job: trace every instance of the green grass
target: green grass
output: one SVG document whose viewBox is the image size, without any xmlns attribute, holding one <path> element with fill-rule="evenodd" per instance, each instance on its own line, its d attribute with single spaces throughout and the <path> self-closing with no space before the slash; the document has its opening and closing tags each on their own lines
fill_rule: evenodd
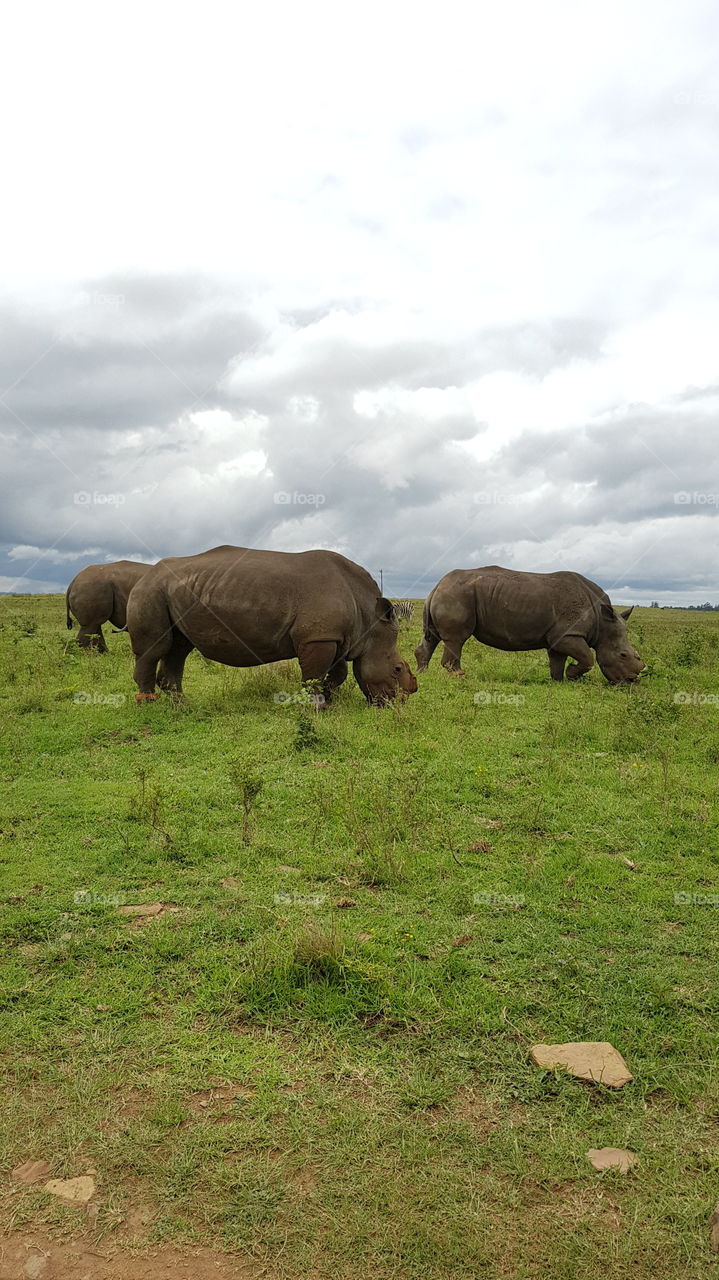
<svg viewBox="0 0 719 1280">
<path fill-rule="evenodd" d="M 29 1158 L 46 1158 L 58 1177 L 96 1169 L 99 1211 L 91 1232 L 102 1241 L 127 1240 L 132 1206 L 150 1205 L 150 1221 L 135 1243 L 196 1241 L 252 1254 L 276 1276 L 427 1278 L 608 1276 L 670 1280 L 704 1274 L 710 1263 L 708 1218 L 719 1193 L 719 1089 L 717 951 L 719 908 L 673 895 L 719 895 L 719 705 L 674 696 L 715 695 L 719 688 L 719 619 L 711 615 L 637 610 L 629 629 L 649 668 L 639 687 L 612 690 L 597 672 L 575 686 L 550 684 L 545 654 L 505 654 L 468 644 L 463 679 L 448 677 L 435 658 L 416 695 L 394 711 L 370 711 L 351 678 L 322 715 L 273 700 L 278 691 L 300 692 L 296 663 L 240 672 L 189 657 L 183 704 L 134 705 L 128 637 L 112 636 L 107 657 L 82 654 L 66 631 L 59 597 L 15 597 L 1 600 L 2 828 L 1 1148 L 5 1170 Z M 619 1093 L 532 1067 L 528 1054 L 534 1041 L 611 1040 L 636 1078 Z M 74 1235 L 91 1229 L 79 1213 L 2 1177 L 0 1206 L 6 1228 Z M 605 1145 L 631 1147 L 640 1162 L 627 1176 L 592 1171 L 584 1152 Z M 178 908 L 139 926 L 117 913 L 117 905 L 159 902 Z M 419 638 L 419 627 L 403 628 L 401 647 L 408 658 Z"/>
</svg>

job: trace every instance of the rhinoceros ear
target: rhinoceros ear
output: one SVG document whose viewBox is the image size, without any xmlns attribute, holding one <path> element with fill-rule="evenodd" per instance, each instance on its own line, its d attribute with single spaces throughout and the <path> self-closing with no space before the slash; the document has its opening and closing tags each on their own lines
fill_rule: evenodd
<svg viewBox="0 0 719 1280">
<path fill-rule="evenodd" d="M 619 612 L 619 616 L 626 621 L 627 621 L 633 612 L 634 606 L 632 606 L 627 609 Z"/>
<path fill-rule="evenodd" d="M 377 601 L 376 612 L 378 617 L 384 621 L 395 622 L 396 618 L 393 603 L 386 598 L 382 597 Z"/>
</svg>

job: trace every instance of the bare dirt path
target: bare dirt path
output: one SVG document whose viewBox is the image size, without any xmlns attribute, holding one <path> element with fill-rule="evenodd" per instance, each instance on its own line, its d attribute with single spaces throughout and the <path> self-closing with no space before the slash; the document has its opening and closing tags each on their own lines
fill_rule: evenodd
<svg viewBox="0 0 719 1280">
<path fill-rule="evenodd" d="M 262 1265 L 237 1255 L 219 1254 L 204 1248 L 177 1249 L 165 1246 L 138 1254 L 79 1241 L 75 1243 L 55 1242 L 35 1232 L 15 1234 L 0 1241 L 0 1280 L 261 1280 L 272 1280 L 272 1274 Z"/>
</svg>

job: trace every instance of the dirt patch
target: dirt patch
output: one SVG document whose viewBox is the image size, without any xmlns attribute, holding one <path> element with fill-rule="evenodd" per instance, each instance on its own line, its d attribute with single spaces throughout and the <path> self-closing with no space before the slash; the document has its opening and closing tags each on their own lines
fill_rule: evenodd
<svg viewBox="0 0 719 1280">
<path fill-rule="evenodd" d="M 316 1187 L 318 1182 L 318 1178 L 315 1170 L 310 1167 L 306 1167 L 292 1170 L 288 1175 L 290 1181 L 295 1187 L 301 1195 L 306 1195 L 311 1193 Z"/>
<path fill-rule="evenodd" d="M 535 1228 L 539 1225 L 542 1232 L 555 1230 L 557 1225 L 572 1226 L 582 1223 L 604 1232 L 615 1235 L 621 1232 L 623 1224 L 619 1204 L 599 1185 L 589 1186 L 584 1183 L 567 1180 L 561 1183 L 542 1185 L 527 1181 L 523 1183 L 520 1194 L 522 1206 L 531 1209 Z"/>
<path fill-rule="evenodd" d="M 256 1091 L 251 1088 L 237 1084 L 224 1084 L 214 1086 L 194 1092 L 188 1100 L 189 1109 L 195 1116 L 204 1116 L 216 1122 L 228 1122 L 237 1117 L 238 1113 L 234 1103 L 238 1099 L 247 1099 L 255 1096 Z"/>
<path fill-rule="evenodd" d="M 180 911 L 180 907 L 174 904 L 168 903 L 156 902 L 149 904 L 126 905 L 117 908 L 117 914 L 127 918 L 129 924 L 133 927 L 143 927 L 153 920 L 171 913 L 175 914 Z"/>
<path fill-rule="evenodd" d="M 467 1088 L 459 1090 L 450 1107 L 451 1117 L 467 1121 L 479 1135 L 487 1135 L 505 1124 L 517 1128 L 521 1127 L 526 1121 L 525 1109 L 515 1103 L 507 1107 L 494 1100 L 489 1099 L 473 1089 Z"/>
<path fill-rule="evenodd" d="M 115 1250 L 104 1242 L 99 1247 L 90 1242 L 54 1242 L 33 1232 L 15 1234 L 0 1241 L 0 1272 L 3 1280 L 257 1280 L 271 1280 L 277 1273 L 260 1264 L 236 1254 L 226 1254 L 203 1248 L 179 1249 L 167 1245 L 133 1255 L 123 1250 Z"/>
</svg>

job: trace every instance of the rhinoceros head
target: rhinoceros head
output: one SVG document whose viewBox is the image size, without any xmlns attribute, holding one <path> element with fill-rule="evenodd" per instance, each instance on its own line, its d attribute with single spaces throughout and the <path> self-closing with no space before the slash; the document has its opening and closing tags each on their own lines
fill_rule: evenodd
<svg viewBox="0 0 719 1280">
<path fill-rule="evenodd" d="M 626 623 L 632 612 L 633 606 L 619 614 L 602 603 L 599 637 L 595 649 L 598 664 L 606 679 L 612 684 L 633 683 L 646 665 L 629 640 Z"/>
<path fill-rule="evenodd" d="M 370 705 L 381 706 L 388 705 L 400 691 L 406 694 L 417 692 L 417 681 L 408 664 L 400 655 L 397 645 L 399 630 L 390 601 L 382 598 L 377 602 L 376 620 L 368 632 L 363 651 L 353 662 L 353 669 L 356 680 Z"/>
</svg>

